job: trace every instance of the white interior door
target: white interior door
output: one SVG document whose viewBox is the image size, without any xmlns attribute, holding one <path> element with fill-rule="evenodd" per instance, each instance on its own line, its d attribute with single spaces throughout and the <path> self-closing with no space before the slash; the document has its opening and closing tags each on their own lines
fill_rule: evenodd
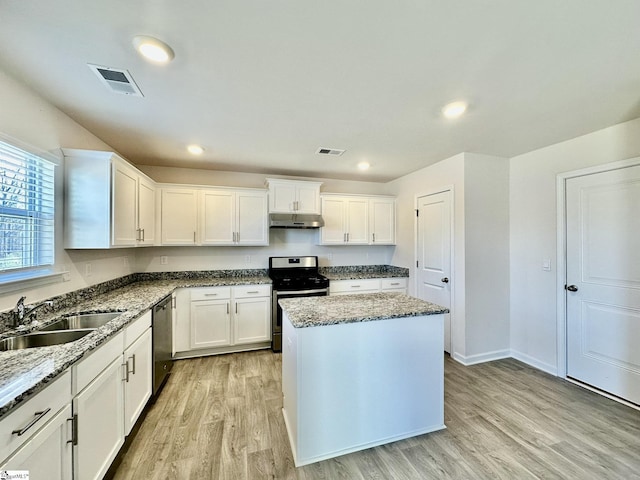
<svg viewBox="0 0 640 480">
<path fill-rule="evenodd" d="M 418 198 L 418 236 L 417 293 L 419 298 L 448 308 L 451 306 L 451 191 L 445 191 L 440 193 L 424 196 Z M 445 333 L 444 343 L 446 352 L 451 353 L 451 314 L 446 314 L 444 327 Z"/>
<path fill-rule="evenodd" d="M 640 405 L 640 288 L 640 166 L 626 168 L 568 179 L 566 185 L 567 225 L 567 375 L 573 378 Z"/>
</svg>

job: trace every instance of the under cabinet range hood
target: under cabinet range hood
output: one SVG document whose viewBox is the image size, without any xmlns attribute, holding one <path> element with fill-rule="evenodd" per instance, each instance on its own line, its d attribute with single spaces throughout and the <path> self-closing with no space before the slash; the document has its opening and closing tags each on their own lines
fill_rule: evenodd
<svg viewBox="0 0 640 480">
<path fill-rule="evenodd" d="M 271 213 L 269 217 L 269 228 L 319 228 L 324 226 L 324 221 L 320 215 L 316 214 L 298 214 L 276 213 Z"/>
</svg>

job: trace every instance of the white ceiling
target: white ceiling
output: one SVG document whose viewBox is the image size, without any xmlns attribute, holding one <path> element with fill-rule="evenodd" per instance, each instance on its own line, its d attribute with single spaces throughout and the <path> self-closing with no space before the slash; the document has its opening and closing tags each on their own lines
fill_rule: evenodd
<svg viewBox="0 0 640 480">
<path fill-rule="evenodd" d="M 640 116 L 640 1 L 636 0 L 224 0 L 0 0 L 0 68 L 27 84 L 134 163 L 264 173 L 380 181 L 392 179 L 464 151 L 509 157 Z M 143 99 L 111 93 L 102 85 L 86 63 L 128 69 L 145 95 Z M 156 36 L 172 46 L 177 58 L 163 67 L 144 62 L 132 48 L 131 37 L 140 34 Z M 467 115 L 457 121 L 443 120 L 439 111 L 445 103 L 463 98 L 471 104 Z M 314 154 L 320 146 L 348 150 L 342 157 L 330 157 Z M 185 152 L 187 143 L 200 143 L 207 151 L 198 159 Z M 355 165 L 364 159 L 372 165 L 369 171 L 360 174 Z"/>
</svg>

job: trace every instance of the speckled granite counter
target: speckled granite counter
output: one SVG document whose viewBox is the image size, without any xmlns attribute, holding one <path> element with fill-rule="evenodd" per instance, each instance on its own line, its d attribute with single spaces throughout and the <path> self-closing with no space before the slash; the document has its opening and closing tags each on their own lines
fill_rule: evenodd
<svg viewBox="0 0 640 480">
<path fill-rule="evenodd" d="M 63 372 L 91 351 L 104 343 L 115 334 L 158 302 L 178 288 L 259 284 L 270 284 L 271 282 L 265 271 L 249 271 L 247 275 L 237 274 L 224 275 L 203 273 L 186 275 L 176 274 L 136 274 L 129 278 L 127 283 L 121 279 L 109 282 L 107 286 L 95 286 L 54 299 L 54 311 L 47 311 L 36 325 L 21 329 L 18 333 L 22 333 L 42 327 L 61 315 L 79 312 L 123 311 L 122 315 L 77 341 L 56 346 L 33 348 L 14 351 L 0 352 L 0 419 L 29 398 L 44 388 Z M 1 337 L 13 336 L 17 331 L 5 330 Z"/>
<path fill-rule="evenodd" d="M 369 294 L 293 298 L 280 300 L 279 303 L 288 316 L 292 324 L 296 328 L 312 327 L 344 323 L 365 322 L 385 319 L 448 313 L 448 309 L 410 296 L 398 293 L 373 293 Z"/>
<path fill-rule="evenodd" d="M 342 266 L 320 267 L 319 272 L 330 280 L 343 280 L 379 278 L 409 277 L 409 269 L 405 268 L 386 265 L 361 265 L 359 266 Z"/>
</svg>

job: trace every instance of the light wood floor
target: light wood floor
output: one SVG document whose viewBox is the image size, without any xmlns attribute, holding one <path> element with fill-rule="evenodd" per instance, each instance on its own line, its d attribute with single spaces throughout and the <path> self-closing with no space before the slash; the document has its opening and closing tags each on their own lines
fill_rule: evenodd
<svg viewBox="0 0 640 480">
<path fill-rule="evenodd" d="M 267 350 L 178 361 L 158 401 L 149 412 L 115 476 L 116 480 L 185 479 L 327 479 L 532 479 L 640 479 L 640 412 L 636 411 L 510 359 L 468 367 L 462 366 L 445 356 L 445 422 L 448 429 L 295 469 L 281 412 L 281 357 Z"/>
</svg>

